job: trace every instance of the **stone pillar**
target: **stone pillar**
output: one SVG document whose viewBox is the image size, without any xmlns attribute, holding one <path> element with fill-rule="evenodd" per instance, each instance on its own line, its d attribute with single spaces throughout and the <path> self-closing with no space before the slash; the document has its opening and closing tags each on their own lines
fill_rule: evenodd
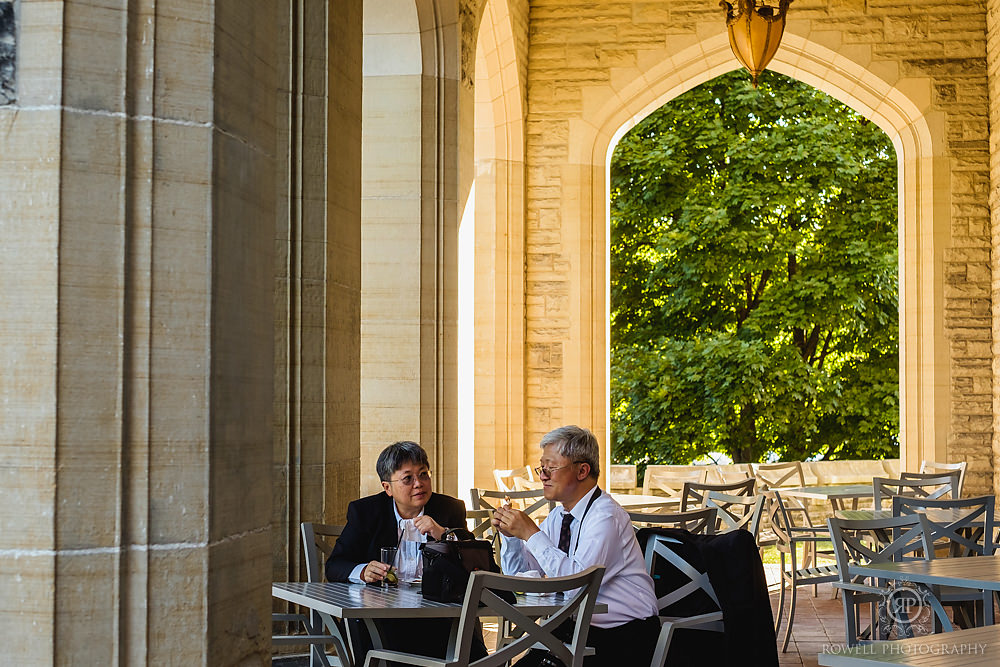
<svg viewBox="0 0 1000 667">
<path fill-rule="evenodd" d="M 278 132 L 277 229 L 275 264 L 275 346 L 273 471 L 273 580 L 305 580 L 300 531 L 301 521 L 343 523 L 348 502 L 359 496 L 360 342 L 360 210 L 362 0 L 328 3 L 294 0 L 282 3 L 281 48 L 290 65 L 279 72 L 280 103 Z"/>
<path fill-rule="evenodd" d="M 224 0 L 197 4 L 172 0 L 103 3 L 20 3 L 16 102 L 0 108 L 0 292 L 3 382 L 0 386 L 0 554 L 0 627 L 6 660 L 18 664 L 228 664 L 266 660 L 269 653 L 270 473 L 273 354 L 273 283 L 277 4 Z"/>
</svg>

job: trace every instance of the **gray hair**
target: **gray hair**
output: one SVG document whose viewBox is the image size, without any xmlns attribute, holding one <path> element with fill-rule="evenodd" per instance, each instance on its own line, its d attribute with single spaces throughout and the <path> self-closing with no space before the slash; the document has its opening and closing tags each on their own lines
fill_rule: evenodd
<svg viewBox="0 0 1000 667">
<path fill-rule="evenodd" d="M 380 453 L 376 465 L 377 474 L 382 481 L 390 482 L 392 474 L 408 463 L 429 467 L 428 457 L 425 450 L 417 443 L 410 441 L 400 441 L 388 446 Z"/>
<path fill-rule="evenodd" d="M 599 462 L 599 447 L 597 439 L 590 430 L 574 425 L 569 425 L 552 430 L 543 436 L 539 447 L 543 449 L 549 445 L 555 445 L 558 453 L 574 462 L 586 463 L 590 465 L 590 477 L 597 479 L 600 471 Z"/>
</svg>

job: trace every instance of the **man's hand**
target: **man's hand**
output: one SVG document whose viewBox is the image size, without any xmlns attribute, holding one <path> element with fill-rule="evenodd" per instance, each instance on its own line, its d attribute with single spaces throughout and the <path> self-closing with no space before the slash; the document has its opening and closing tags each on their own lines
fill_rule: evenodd
<svg viewBox="0 0 1000 667">
<path fill-rule="evenodd" d="M 539 532 L 539 528 L 527 514 L 509 506 L 505 505 L 496 509 L 490 523 L 507 537 L 516 537 L 523 540 L 527 540 L 535 533 Z"/>
<path fill-rule="evenodd" d="M 440 525 L 430 516 L 424 514 L 413 519 L 413 525 L 419 530 L 421 534 L 429 535 L 436 540 L 440 540 L 446 529 Z"/>
<path fill-rule="evenodd" d="M 368 563 L 363 569 L 360 576 L 363 581 L 367 583 L 374 583 L 382 581 L 390 568 L 390 565 L 374 560 Z"/>
</svg>

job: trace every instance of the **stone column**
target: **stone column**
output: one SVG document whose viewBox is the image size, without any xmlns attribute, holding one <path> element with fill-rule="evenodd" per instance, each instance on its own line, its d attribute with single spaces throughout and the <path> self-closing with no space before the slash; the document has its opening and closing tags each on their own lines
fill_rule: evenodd
<svg viewBox="0 0 1000 667">
<path fill-rule="evenodd" d="M 6 660 L 18 664 L 223 664 L 266 660 L 269 653 L 273 283 L 277 3 L 123 0 L 99 4 L 20 2 L 16 101 L 0 108 L 0 322 L 2 377 L 0 399 L 0 627 Z"/>
</svg>

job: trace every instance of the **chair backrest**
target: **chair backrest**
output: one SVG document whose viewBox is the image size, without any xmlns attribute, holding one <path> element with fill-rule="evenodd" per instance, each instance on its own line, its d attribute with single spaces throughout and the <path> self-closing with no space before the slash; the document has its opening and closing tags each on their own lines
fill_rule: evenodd
<svg viewBox="0 0 1000 667">
<path fill-rule="evenodd" d="M 661 559 L 677 570 L 681 576 L 679 580 L 674 572 L 670 580 L 676 580 L 677 585 L 657 600 L 658 609 L 662 611 L 695 595 L 700 595 L 699 591 L 712 600 L 719 607 L 719 600 L 706 572 L 701 572 L 673 549 L 671 545 L 680 544 L 679 540 L 665 535 L 651 535 L 645 545 L 644 555 L 647 573 L 655 579 L 662 579 L 665 575 L 659 568 L 657 558 Z"/>
<path fill-rule="evenodd" d="M 991 495 L 964 499 L 936 500 L 898 496 L 892 497 L 893 516 L 903 516 L 917 514 L 921 517 L 923 528 L 929 542 L 935 545 L 935 549 L 944 546 L 948 548 L 948 556 L 993 555 L 995 547 L 993 540 L 995 528 L 995 497 Z M 933 549 L 928 557 L 934 558 L 936 554 Z"/>
<path fill-rule="evenodd" d="M 634 527 L 647 526 L 652 526 L 684 529 L 692 533 L 714 534 L 717 521 L 717 511 L 715 507 L 705 507 L 699 509 L 674 513 L 650 513 L 631 511 L 627 512 Z"/>
<path fill-rule="evenodd" d="M 717 491 L 708 491 L 705 500 L 705 507 L 714 507 L 717 512 L 717 521 L 716 532 L 725 533 L 735 530 L 748 530 L 756 541 L 759 535 L 765 497 L 761 494 L 757 495 L 733 495 Z"/>
<path fill-rule="evenodd" d="M 775 536 L 776 542 L 775 546 L 780 551 L 789 552 L 791 543 L 792 529 L 795 525 L 792 519 L 779 490 L 773 489 L 764 492 L 765 500 L 765 518 Z"/>
<path fill-rule="evenodd" d="M 609 487 L 612 491 L 619 490 L 628 491 L 632 491 L 637 488 L 637 467 L 634 465 L 628 465 L 616 464 L 610 466 Z"/>
<path fill-rule="evenodd" d="M 450 647 L 446 660 L 472 667 L 500 667 L 539 643 L 568 667 L 581 667 L 584 659 L 587 636 L 600 583 L 604 573 L 604 566 L 593 566 L 575 575 L 547 578 L 516 577 L 482 571 L 472 572 L 465 596 L 455 644 Z M 477 618 L 481 613 L 502 618 L 511 625 L 511 634 L 517 637 L 492 654 L 470 663 L 469 659 L 473 635 L 478 631 Z M 503 591 L 531 593 L 564 593 L 562 605 L 556 613 L 545 618 L 530 619 L 492 591 Z M 573 636 L 568 646 L 553 633 L 565 621 L 573 622 Z"/>
<path fill-rule="evenodd" d="M 759 491 L 764 491 L 774 488 L 805 486 L 804 474 L 801 462 L 797 461 L 789 461 L 763 464 L 747 464 L 751 476 L 757 479 L 756 483 Z"/>
<path fill-rule="evenodd" d="M 752 476 L 748 471 L 746 465 L 742 464 L 713 464 L 708 466 L 708 472 L 706 481 L 710 483 L 717 483 L 726 484 L 744 480 Z"/>
<path fill-rule="evenodd" d="M 688 482 L 683 483 L 680 510 L 685 511 L 704 506 L 707 492 L 714 491 L 736 496 L 750 496 L 754 494 L 755 478 L 744 478 L 743 480 L 731 483 L 723 483 L 719 484 Z"/>
<path fill-rule="evenodd" d="M 882 502 L 896 495 L 934 499 L 940 499 L 951 495 L 958 484 L 959 475 L 958 470 L 950 473 L 934 476 L 918 473 L 908 473 L 913 478 L 907 479 L 902 478 L 897 479 L 877 477 L 873 478 L 873 487 L 874 507 L 877 511 L 882 509 Z"/>
<path fill-rule="evenodd" d="M 472 509 L 466 511 L 467 526 L 476 538 L 485 538 L 489 539 L 493 534 L 493 530 L 491 522 L 492 514 L 492 510 L 484 509 Z"/>
<path fill-rule="evenodd" d="M 688 468 L 682 467 L 650 465 L 645 470 L 643 486 L 643 495 L 658 495 L 680 499 L 683 492 L 683 486 L 685 482 L 705 483 L 708 471 L 707 466 L 699 466 L 695 468 Z"/>
<path fill-rule="evenodd" d="M 495 491 L 472 488 L 470 492 L 473 510 L 485 510 L 492 511 L 509 500 L 512 505 L 522 510 L 534 519 L 539 519 L 555 508 L 556 503 L 545 499 L 543 489 L 523 491 Z"/>
<path fill-rule="evenodd" d="M 958 488 L 953 497 L 959 499 L 962 495 L 964 487 L 964 482 L 967 469 L 967 462 L 949 463 L 945 463 L 923 460 L 919 470 L 920 473 L 930 473 L 930 474 L 951 472 L 956 471 L 960 472 Z"/>
<path fill-rule="evenodd" d="M 926 538 L 918 516 L 912 515 L 886 518 L 853 520 L 831 517 L 828 522 L 841 583 L 861 583 L 866 577 L 850 574 L 848 569 L 851 565 L 922 559 L 929 550 L 930 543 Z"/>
<path fill-rule="evenodd" d="M 519 478 L 531 482 L 535 481 L 532 471 L 530 466 L 525 465 L 517 468 L 504 470 L 502 469 L 494 469 L 493 473 L 497 485 L 497 489 L 501 491 L 518 491 L 515 480 Z"/>
<path fill-rule="evenodd" d="M 341 535 L 344 527 L 339 525 L 329 525 L 320 523 L 302 522 L 300 528 L 308 582 L 315 583 L 321 583 L 324 579 L 323 572 L 325 563 L 331 554 L 337 537 Z"/>
</svg>

